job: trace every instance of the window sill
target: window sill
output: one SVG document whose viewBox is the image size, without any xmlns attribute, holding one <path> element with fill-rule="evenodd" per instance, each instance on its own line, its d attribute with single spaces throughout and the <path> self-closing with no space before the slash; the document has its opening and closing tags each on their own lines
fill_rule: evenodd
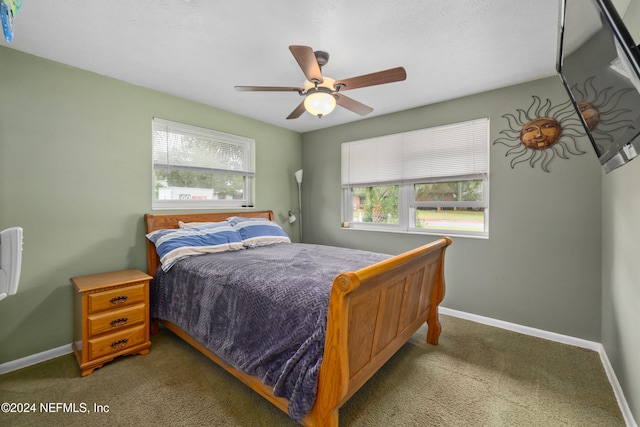
<svg viewBox="0 0 640 427">
<path fill-rule="evenodd" d="M 374 232 L 391 233 L 402 234 L 434 236 L 439 236 L 455 237 L 476 239 L 489 240 L 489 234 L 466 234 L 458 232 L 454 230 L 435 230 L 425 231 L 405 230 L 385 228 L 372 228 L 348 226 L 341 225 L 341 230 L 351 231 Z"/>
</svg>

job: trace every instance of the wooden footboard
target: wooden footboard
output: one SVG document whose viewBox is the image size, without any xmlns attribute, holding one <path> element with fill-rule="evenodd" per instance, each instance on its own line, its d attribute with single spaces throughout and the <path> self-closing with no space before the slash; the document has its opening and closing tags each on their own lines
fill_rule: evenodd
<svg viewBox="0 0 640 427">
<path fill-rule="evenodd" d="M 443 238 L 432 243 L 360 270 L 341 274 L 334 281 L 331 295 L 323 363 L 321 364 L 317 398 L 312 410 L 302 423 L 308 426 L 338 426 L 338 409 L 427 321 L 428 327 L 427 343 L 437 345 L 441 327 L 438 320 L 438 305 L 444 297 L 444 256 L 446 247 L 451 244 L 451 239 Z"/>
<path fill-rule="evenodd" d="M 426 321 L 428 325 L 427 343 L 437 344 L 440 331 L 438 316 L 438 305 L 444 297 L 444 253 L 452 241 L 446 237 L 429 244 L 354 272 L 346 272 L 337 276 L 333 282 L 329 306 L 327 332 L 316 401 L 311 411 L 301 423 L 307 426 L 338 426 L 338 410 Z M 274 219 L 272 211 L 196 214 L 146 214 L 147 233 L 162 228 L 178 228 L 178 221 L 220 221 L 230 216 L 250 216 Z M 274 396 L 272 388 L 261 383 L 258 378 L 248 375 L 226 364 L 183 331 L 169 323 L 170 329 L 286 413 L 288 400 Z M 153 275 L 159 264 L 154 245 L 148 242 L 148 273 Z"/>
</svg>

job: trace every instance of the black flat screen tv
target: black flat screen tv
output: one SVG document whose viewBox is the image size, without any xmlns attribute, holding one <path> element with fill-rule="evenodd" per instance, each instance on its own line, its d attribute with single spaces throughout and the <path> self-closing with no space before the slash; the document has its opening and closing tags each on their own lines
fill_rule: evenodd
<svg viewBox="0 0 640 427">
<path fill-rule="evenodd" d="M 557 70 L 606 174 L 625 164 L 640 154 L 640 50 L 622 19 L 610 0 L 562 0 L 558 61 Z M 629 7 L 640 7 L 638 3 Z"/>
</svg>

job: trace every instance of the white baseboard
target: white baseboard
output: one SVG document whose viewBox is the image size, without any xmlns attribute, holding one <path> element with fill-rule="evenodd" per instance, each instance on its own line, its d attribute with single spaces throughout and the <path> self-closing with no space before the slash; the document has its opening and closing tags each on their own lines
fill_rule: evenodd
<svg viewBox="0 0 640 427">
<path fill-rule="evenodd" d="M 35 354 L 19 359 L 1 364 L 0 365 L 0 375 L 29 366 L 73 352 L 71 343 L 59 347 Z"/>
<path fill-rule="evenodd" d="M 602 344 L 595 342 L 525 326 L 473 314 L 455 310 L 440 306 L 438 311 L 442 314 L 460 318 L 495 327 L 561 343 L 570 345 L 595 351 L 599 354 L 603 367 L 612 387 L 627 427 L 638 427 L 631 412 L 621 387 Z"/>
<path fill-rule="evenodd" d="M 637 427 L 636 423 L 625 398 L 621 387 L 604 349 L 601 343 L 581 339 L 512 323 L 486 317 L 451 309 L 441 306 L 438 311 L 443 314 L 464 319 L 491 326 L 549 340 L 596 351 L 599 355 L 608 378 L 611 384 L 623 416 L 628 427 Z M 32 365 L 73 352 L 71 344 L 67 344 L 59 347 L 9 362 L 0 364 L 0 375 Z"/>
<path fill-rule="evenodd" d="M 600 344 L 601 350 L 599 353 L 603 366 L 611 384 L 615 395 L 618 401 L 623 416 L 628 427 L 638 427 L 632 414 L 620 385 L 603 346 Z"/>
<path fill-rule="evenodd" d="M 601 344 L 596 342 L 591 341 L 560 334 L 508 322 L 482 316 L 447 308 L 440 306 L 438 311 L 443 314 L 452 316 L 503 329 L 509 330 L 527 335 L 545 339 L 595 351 L 599 351 Z"/>
</svg>

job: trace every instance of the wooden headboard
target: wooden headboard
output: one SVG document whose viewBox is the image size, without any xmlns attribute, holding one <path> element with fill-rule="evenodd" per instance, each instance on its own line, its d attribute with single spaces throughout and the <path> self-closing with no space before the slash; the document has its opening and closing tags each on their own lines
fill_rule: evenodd
<svg viewBox="0 0 640 427">
<path fill-rule="evenodd" d="M 273 211 L 267 211 L 220 212 L 196 213 L 160 214 L 145 214 L 144 218 L 146 226 L 146 233 L 161 229 L 172 229 L 179 228 L 179 222 L 218 222 L 223 221 L 232 216 L 237 216 L 255 218 L 266 218 L 273 221 L 274 217 Z M 147 239 L 147 273 L 153 276 L 160 265 L 160 261 L 153 243 Z"/>
</svg>

